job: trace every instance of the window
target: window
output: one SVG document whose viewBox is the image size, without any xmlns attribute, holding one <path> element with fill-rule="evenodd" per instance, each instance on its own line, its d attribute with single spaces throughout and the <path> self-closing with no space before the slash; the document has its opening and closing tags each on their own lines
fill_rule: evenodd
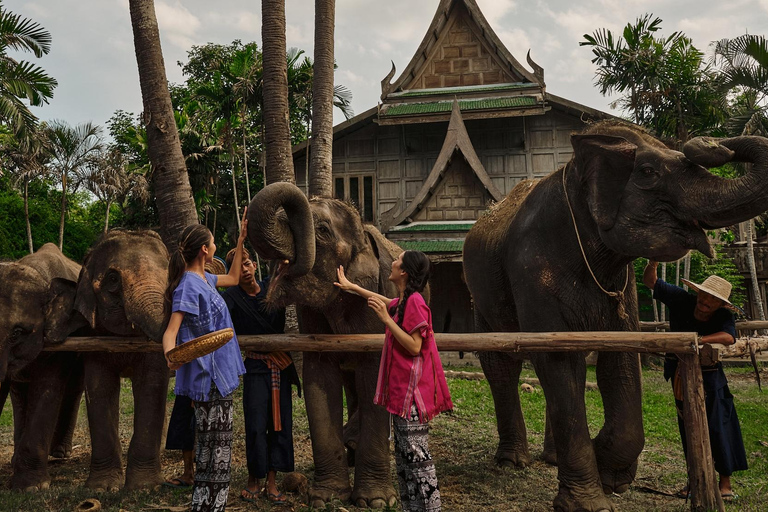
<svg viewBox="0 0 768 512">
<path fill-rule="evenodd" d="M 357 176 L 335 177 L 333 194 L 335 198 L 342 200 L 347 200 L 354 204 L 359 210 L 362 220 L 366 222 L 373 222 L 374 218 L 375 206 L 374 180 L 372 175 L 355 175 Z"/>
</svg>

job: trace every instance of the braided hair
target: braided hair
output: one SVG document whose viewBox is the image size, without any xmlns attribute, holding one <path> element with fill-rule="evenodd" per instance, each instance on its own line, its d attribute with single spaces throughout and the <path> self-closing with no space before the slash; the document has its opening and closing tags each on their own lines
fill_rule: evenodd
<svg viewBox="0 0 768 512">
<path fill-rule="evenodd" d="M 205 226 L 201 224 L 193 224 L 188 226 L 183 230 L 179 239 L 178 249 L 171 254 L 168 269 L 168 287 L 165 294 L 165 306 L 170 310 L 173 298 L 173 294 L 181 279 L 187 264 L 191 263 L 198 255 L 201 247 L 209 245 L 212 239 L 212 235 L 209 229 Z"/>
<path fill-rule="evenodd" d="M 406 272 L 408 277 L 402 300 L 398 302 L 396 312 L 398 320 L 397 321 L 398 326 L 402 328 L 403 319 L 406 305 L 409 298 L 413 293 L 422 292 L 426 286 L 431 272 L 431 264 L 429 259 L 424 252 L 408 250 L 403 253 L 401 269 Z"/>
</svg>

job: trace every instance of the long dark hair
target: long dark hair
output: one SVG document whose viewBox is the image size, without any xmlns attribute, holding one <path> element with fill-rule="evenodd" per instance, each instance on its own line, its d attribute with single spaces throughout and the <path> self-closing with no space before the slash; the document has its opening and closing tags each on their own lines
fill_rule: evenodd
<svg viewBox="0 0 768 512">
<path fill-rule="evenodd" d="M 424 252 L 408 250 L 403 253 L 401 269 L 406 272 L 408 277 L 402 300 L 398 303 L 396 312 L 398 317 L 397 322 L 401 328 L 406 305 L 409 298 L 413 293 L 422 292 L 426 286 L 431 272 L 431 264 L 429 259 Z"/>
<path fill-rule="evenodd" d="M 185 270 L 187 264 L 191 263 L 198 255 L 201 247 L 209 245 L 212 239 L 212 235 L 209 229 L 205 226 L 201 224 L 193 224 L 186 227 L 180 236 L 177 250 L 170 255 L 168 270 L 168 287 L 165 295 L 166 307 L 171 308 L 173 297 L 173 293 L 178 285 Z"/>
</svg>

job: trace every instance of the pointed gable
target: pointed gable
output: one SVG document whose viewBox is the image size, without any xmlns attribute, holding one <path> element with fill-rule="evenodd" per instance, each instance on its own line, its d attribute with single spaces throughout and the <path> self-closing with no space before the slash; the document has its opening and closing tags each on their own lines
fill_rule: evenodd
<svg viewBox="0 0 768 512">
<path fill-rule="evenodd" d="M 437 212 L 441 212 L 439 220 L 476 220 L 478 213 L 486 209 L 486 199 L 490 198 L 499 201 L 503 198 L 503 194 L 494 185 L 477 155 L 464 125 L 458 100 L 454 100 L 451 116 L 443 146 L 431 171 L 424 184 L 407 208 L 395 217 L 391 225 L 396 225 L 408 219 L 437 220 Z M 453 219 L 445 219 L 443 213 L 446 209 L 457 212 Z M 452 160 L 457 158 L 456 152 L 464 159 L 459 165 L 452 164 Z M 446 200 L 452 201 L 450 205 L 446 204 Z M 446 192 L 441 196 L 440 191 Z"/>
<path fill-rule="evenodd" d="M 441 0 L 434 18 L 422 42 L 407 67 L 394 82 L 390 82 L 396 71 L 394 67 L 382 83 L 382 103 L 379 110 L 378 122 L 385 125 L 446 121 L 450 118 L 452 99 L 458 98 L 465 119 L 541 115 L 550 109 L 546 102 L 543 70 L 528 57 L 533 73 L 521 65 L 504 46 L 486 20 L 474 0 Z"/>
</svg>

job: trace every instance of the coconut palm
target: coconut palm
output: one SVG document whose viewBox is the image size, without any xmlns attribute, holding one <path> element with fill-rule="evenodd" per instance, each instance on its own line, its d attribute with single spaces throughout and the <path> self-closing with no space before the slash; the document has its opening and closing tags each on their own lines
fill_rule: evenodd
<svg viewBox="0 0 768 512">
<path fill-rule="evenodd" d="M 167 80 L 153 0 L 128 0 L 144 110 L 143 118 L 146 129 L 148 145 L 148 154 L 152 169 L 157 210 L 160 218 L 160 235 L 171 252 L 176 249 L 180 233 L 188 225 L 198 222 L 193 196 L 176 126 Z"/>
<path fill-rule="evenodd" d="M 284 181 L 295 183 L 291 147 L 288 94 L 288 87 L 286 55 L 286 25 L 284 0 L 262 0 L 262 36 L 263 46 L 262 51 L 264 79 L 263 84 L 263 120 L 265 134 L 266 172 L 265 181 L 269 183 Z"/>
<path fill-rule="evenodd" d="M 312 134 L 313 150 L 311 154 L 311 168 L 309 190 L 310 196 L 332 197 L 332 163 L 333 117 L 334 54 L 335 0 L 315 0 L 315 27 L 314 72 L 312 87 Z"/>
<path fill-rule="evenodd" d="M 30 143 L 30 134 L 37 126 L 37 119 L 30 111 L 25 101 L 31 106 L 40 106 L 47 103 L 52 97 L 57 81 L 45 73 L 43 69 L 26 61 L 18 61 L 8 55 L 8 50 L 27 52 L 32 52 L 38 59 L 51 50 L 51 35 L 37 23 L 13 13 L 4 8 L 0 1 L 0 120 L 9 125 L 22 144 Z"/>
<path fill-rule="evenodd" d="M 61 187 L 62 192 L 61 205 L 61 213 L 59 231 L 59 249 L 63 249 L 64 224 L 67 208 L 67 197 L 70 187 L 75 191 L 79 183 L 77 176 L 93 154 L 100 150 L 103 144 L 100 127 L 89 122 L 78 125 L 74 127 L 61 120 L 55 120 L 48 124 L 44 124 L 42 128 L 42 135 L 45 141 L 45 149 L 48 159 L 48 166 L 51 174 L 55 176 Z"/>
</svg>

